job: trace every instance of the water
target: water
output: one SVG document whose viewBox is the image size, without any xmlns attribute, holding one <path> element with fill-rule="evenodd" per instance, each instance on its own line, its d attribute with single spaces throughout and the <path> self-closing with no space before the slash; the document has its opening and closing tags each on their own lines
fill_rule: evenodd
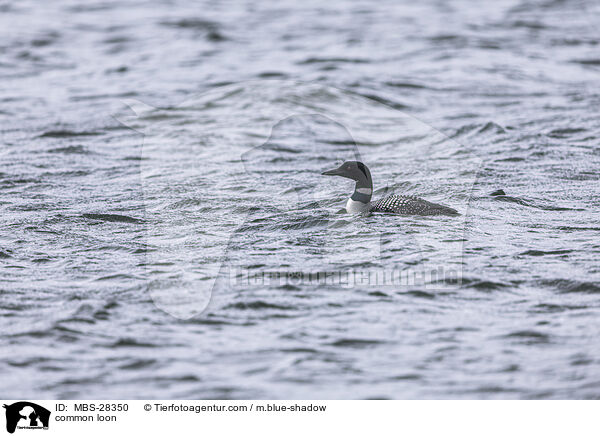
<svg viewBox="0 0 600 436">
<path fill-rule="evenodd" d="M 1 380 L 1 397 L 22 398 L 600 398 L 600 295 L 599 128 L 600 31 L 597 7 L 592 2 L 504 0 L 484 5 L 473 2 L 336 2 L 218 3 L 107 1 L 86 3 L 65 0 L 45 3 L 29 1 L 0 3 L 0 154 Z M 320 172 L 358 156 L 370 166 L 377 198 L 390 192 L 415 194 L 460 209 L 461 217 L 353 217 L 338 213 L 353 187 L 347 180 L 319 176 Z M 346 282 L 344 272 L 405 272 L 412 278 L 404 283 Z M 303 276 L 321 272 L 335 273 L 341 282 L 319 282 Z M 269 272 L 284 278 L 267 281 Z M 506 196 L 488 195 L 501 188 Z"/>
</svg>

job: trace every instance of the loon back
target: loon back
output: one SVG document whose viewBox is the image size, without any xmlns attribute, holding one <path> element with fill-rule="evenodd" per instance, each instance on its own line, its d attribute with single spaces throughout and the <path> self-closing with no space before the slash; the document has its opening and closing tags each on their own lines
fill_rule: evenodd
<svg viewBox="0 0 600 436">
<path fill-rule="evenodd" d="M 402 195 L 391 195 L 375 202 L 371 202 L 369 212 L 375 212 L 394 213 L 406 215 L 450 215 L 448 216 L 459 215 L 455 209 L 442 205 L 430 202 L 414 196 Z"/>
<path fill-rule="evenodd" d="M 346 210 L 350 213 L 375 212 L 392 213 L 406 215 L 421 215 L 425 216 L 438 215 L 447 215 L 451 216 L 460 214 L 455 209 L 442 205 L 436 204 L 414 196 L 404 195 L 391 195 L 371 203 L 372 189 L 372 180 L 369 169 L 362 162 L 352 161 L 346 161 L 339 168 L 323 172 L 322 175 L 335 175 L 351 179 L 356 181 L 355 191 L 348 200 L 346 206 Z"/>
</svg>

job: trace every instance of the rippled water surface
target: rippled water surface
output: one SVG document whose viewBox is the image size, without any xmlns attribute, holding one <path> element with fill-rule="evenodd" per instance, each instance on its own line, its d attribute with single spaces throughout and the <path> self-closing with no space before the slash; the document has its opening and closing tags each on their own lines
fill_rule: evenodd
<svg viewBox="0 0 600 436">
<path fill-rule="evenodd" d="M 541 0 L 381 2 L 255 2 L 115 1 L 81 2 L 63 0 L 52 2 L 0 2 L 0 301 L 1 391 L 9 397 L 38 398 L 591 398 L 600 399 L 600 24 L 600 11 L 594 2 Z M 350 216 L 339 212 L 353 188 L 349 180 L 321 177 L 320 172 L 356 158 L 365 161 L 373 174 L 376 198 L 392 192 L 416 195 L 460 209 L 460 217 Z M 370 274 L 399 274 L 405 281 L 383 284 Z M 318 281 L 317 273 L 329 274 L 330 280 Z"/>
</svg>

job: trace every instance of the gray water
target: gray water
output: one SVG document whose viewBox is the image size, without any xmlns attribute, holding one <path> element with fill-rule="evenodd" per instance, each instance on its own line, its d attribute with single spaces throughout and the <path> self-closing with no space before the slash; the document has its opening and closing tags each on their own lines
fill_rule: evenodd
<svg viewBox="0 0 600 436">
<path fill-rule="evenodd" d="M 63 0 L 51 2 L 0 2 L 0 332 L 0 398 L 329 398 L 333 399 L 518 398 L 600 398 L 600 148 L 600 9 L 592 0 L 367 2 L 341 1 L 265 2 L 109 1 L 81 2 Z M 460 217 L 349 216 L 339 212 L 353 188 L 347 180 L 318 175 L 354 158 L 367 162 L 374 179 L 376 199 L 391 192 L 416 195 L 459 209 Z M 347 281 L 346 274 L 407 273 L 403 282 Z M 330 282 L 310 278 L 317 273 L 331 274 Z M 500 188 L 506 195 L 489 195 Z"/>
</svg>

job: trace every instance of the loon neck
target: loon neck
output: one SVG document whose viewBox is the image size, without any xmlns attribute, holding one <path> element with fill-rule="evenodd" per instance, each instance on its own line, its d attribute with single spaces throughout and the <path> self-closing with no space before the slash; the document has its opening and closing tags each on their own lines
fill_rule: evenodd
<svg viewBox="0 0 600 436">
<path fill-rule="evenodd" d="M 372 195 L 372 188 L 360 187 L 357 186 L 354 192 L 350 198 L 354 201 L 361 202 L 367 204 L 370 202 Z"/>
<path fill-rule="evenodd" d="M 367 169 L 366 174 L 366 178 L 363 178 L 356 181 L 354 193 L 352 194 L 351 199 L 355 201 L 359 201 L 366 204 L 370 202 L 373 190 L 373 186 L 372 181 L 370 174 Z"/>
<path fill-rule="evenodd" d="M 370 177 L 367 181 L 357 182 L 355 188 L 354 192 L 348 200 L 346 205 L 346 209 L 348 213 L 356 213 L 363 212 L 369 209 L 371 197 L 372 197 L 372 183 Z"/>
</svg>

